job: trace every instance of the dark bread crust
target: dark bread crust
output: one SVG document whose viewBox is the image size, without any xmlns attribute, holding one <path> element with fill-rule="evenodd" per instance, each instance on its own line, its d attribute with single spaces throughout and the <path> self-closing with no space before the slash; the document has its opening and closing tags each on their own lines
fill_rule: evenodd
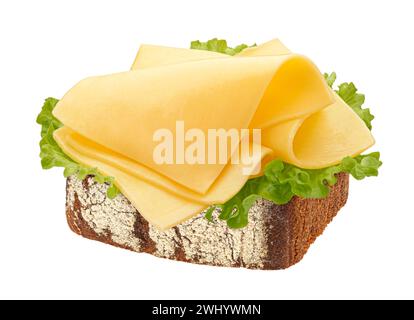
<svg viewBox="0 0 414 320">
<path fill-rule="evenodd" d="M 241 258 L 237 258 L 228 266 L 275 270 L 287 268 L 301 260 L 311 245 L 336 215 L 340 208 L 345 205 L 348 195 L 349 178 L 348 174 L 340 173 L 338 177 L 338 183 L 332 187 L 329 196 L 325 199 L 303 199 L 295 197 L 286 205 L 269 204 L 268 209 L 261 212 L 264 223 L 263 231 L 266 241 L 264 249 L 266 253 L 259 264 L 246 264 Z M 180 261 L 221 266 L 225 265 L 215 260 L 208 262 L 198 259 L 197 255 L 188 257 L 184 244 L 184 240 L 188 240 L 185 236 L 180 234 L 180 230 L 186 230 L 187 226 L 175 227 L 171 230 L 175 233 L 174 243 L 174 253 L 168 256 L 164 256 L 157 253 L 157 245 L 150 234 L 150 225 L 135 209 L 132 213 L 134 221 L 132 234 L 140 243 L 139 247 L 134 247 L 114 241 L 110 231 L 100 232 L 95 231 L 91 226 L 84 217 L 85 208 L 82 204 L 77 193 L 70 190 L 69 179 L 67 185 L 66 218 L 72 231 L 86 238 L 98 241 L 137 252 L 144 252 Z M 81 186 L 85 194 L 89 194 L 89 185 L 86 177 Z M 198 241 L 205 242 L 210 239 L 203 239 L 203 234 Z M 214 247 L 210 248 L 214 256 Z M 231 232 L 225 230 L 224 235 Z"/>
<path fill-rule="evenodd" d="M 325 199 L 303 199 L 295 196 L 288 204 L 280 206 L 275 204 L 273 208 L 274 217 L 272 221 L 268 221 L 270 235 L 268 260 L 265 265 L 267 269 L 284 269 L 299 262 L 304 256 L 313 242 L 321 235 L 326 227 L 345 204 L 348 198 L 349 182 L 349 175 L 344 173 L 338 174 L 338 181 L 336 185 L 332 187 L 329 196 Z"/>
</svg>

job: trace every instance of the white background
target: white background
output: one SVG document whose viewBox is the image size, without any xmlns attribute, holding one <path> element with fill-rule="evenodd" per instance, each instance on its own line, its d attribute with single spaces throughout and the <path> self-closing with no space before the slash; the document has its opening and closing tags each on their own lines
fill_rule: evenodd
<svg viewBox="0 0 414 320">
<path fill-rule="evenodd" d="M 245 298 L 414 298 L 414 268 L 413 151 L 412 147 L 413 127 L 414 50 L 412 33 L 414 29 L 412 1 L 212 1 L 37 1 L 1 1 L 0 10 L 1 183 L 0 188 L 0 298 Z M 60 98 L 74 83 L 87 76 L 128 70 L 141 42 L 186 47 L 195 39 L 205 40 L 216 36 L 227 39 L 231 44 L 262 42 L 278 37 L 293 51 L 306 54 L 313 59 L 322 71 L 336 71 L 340 81 L 354 81 L 367 97 L 367 104 L 376 116 L 373 133 L 378 141 L 372 150 L 381 150 L 384 163 L 379 177 L 359 182 L 352 181 L 348 204 L 312 247 L 301 263 L 285 271 L 255 271 L 199 266 L 160 259 L 144 254 L 136 254 L 84 239 L 72 233 L 67 226 L 64 213 L 65 183 L 61 170 L 42 171 L 38 155 L 39 127 L 34 123 L 44 99 L 49 96 Z"/>
</svg>

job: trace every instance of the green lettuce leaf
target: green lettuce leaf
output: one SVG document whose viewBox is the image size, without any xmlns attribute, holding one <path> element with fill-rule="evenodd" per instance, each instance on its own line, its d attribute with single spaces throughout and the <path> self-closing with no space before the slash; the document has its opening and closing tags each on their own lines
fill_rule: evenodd
<svg viewBox="0 0 414 320">
<path fill-rule="evenodd" d="M 45 169 L 49 169 L 53 167 L 64 167 L 64 177 L 76 174 L 78 178 L 82 180 L 88 175 L 92 175 L 97 182 L 102 183 L 107 183 L 109 186 L 107 190 L 107 196 L 110 198 L 114 198 L 119 192 L 118 188 L 115 186 L 113 177 L 105 176 L 98 172 L 97 168 L 91 168 L 79 164 L 64 153 L 53 138 L 53 132 L 62 126 L 61 122 L 53 116 L 52 112 L 58 101 L 56 98 L 47 98 L 45 101 L 41 111 L 38 116 L 36 122 L 41 125 L 40 155 L 42 168 Z"/>
<path fill-rule="evenodd" d="M 324 77 L 328 85 L 328 86 L 332 88 L 334 83 L 335 83 L 337 77 L 335 72 L 333 72 L 329 74 L 328 73 L 324 73 Z"/>
<path fill-rule="evenodd" d="M 365 101 L 365 95 L 357 92 L 358 91 L 354 83 L 350 82 L 351 83 L 343 83 L 339 85 L 337 90 L 334 90 L 353 110 L 364 122 L 369 129 L 372 129 L 372 125 L 371 123 L 374 117 L 371 113 L 369 108 L 361 108 Z M 336 73 L 334 72 L 330 74 L 325 73 L 324 75 L 327 82 L 330 87 L 332 87 L 336 79 Z"/>
<path fill-rule="evenodd" d="M 201 42 L 197 40 L 191 42 L 190 48 L 193 49 L 211 51 L 217 52 L 233 56 L 234 55 L 249 47 L 249 46 L 245 44 L 241 44 L 233 48 L 228 46 L 227 42 L 228 41 L 220 39 L 214 38 L 205 42 Z M 250 47 L 257 45 L 255 44 Z"/>
</svg>

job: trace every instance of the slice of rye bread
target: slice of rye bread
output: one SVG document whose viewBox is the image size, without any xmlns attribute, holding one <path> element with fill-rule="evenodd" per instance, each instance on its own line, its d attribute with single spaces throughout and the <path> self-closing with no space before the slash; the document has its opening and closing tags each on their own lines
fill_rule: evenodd
<svg viewBox="0 0 414 320">
<path fill-rule="evenodd" d="M 346 202 L 348 196 L 349 176 L 345 174 L 339 174 L 337 184 L 331 188 L 330 195 L 325 199 L 302 199 L 295 197 L 286 205 L 277 205 L 266 200 L 260 200 L 250 209 L 248 226 L 242 229 L 229 229 L 225 223 L 217 218 L 218 212 L 213 212 L 213 223 L 204 218 L 203 213 L 167 231 L 159 231 L 148 223 L 122 194 L 112 200 L 106 197 L 107 185 L 95 182 L 90 176 L 82 181 L 73 176 L 68 178 L 66 189 L 67 194 L 66 207 L 67 222 L 74 232 L 87 238 L 138 252 L 145 252 L 160 257 L 187 262 L 217 266 L 242 267 L 253 269 L 284 269 L 300 261 L 312 244 Z"/>
</svg>

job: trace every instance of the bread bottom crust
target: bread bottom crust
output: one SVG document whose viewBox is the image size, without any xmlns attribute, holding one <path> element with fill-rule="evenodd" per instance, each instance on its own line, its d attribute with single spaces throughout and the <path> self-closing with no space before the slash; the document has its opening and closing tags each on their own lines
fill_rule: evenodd
<svg viewBox="0 0 414 320">
<path fill-rule="evenodd" d="M 111 200 L 106 196 L 107 185 L 96 183 L 90 175 L 82 181 L 73 176 L 67 178 L 66 191 L 66 214 L 68 223 L 72 231 L 86 238 L 137 252 L 144 252 L 159 257 L 193 263 L 220 266 L 272 270 L 288 268 L 301 260 L 311 245 L 346 203 L 348 195 L 349 179 L 348 174 L 340 173 L 338 177 L 338 183 L 332 187 L 329 196 L 324 199 L 303 199 L 295 197 L 286 205 L 278 205 L 266 200 L 258 200 L 249 212 L 249 225 L 242 229 L 229 229 L 225 223 L 217 218 L 219 213 L 217 209 L 213 214 L 213 223 L 206 220 L 203 213 L 181 224 L 166 231 L 160 231 L 148 223 L 122 194 Z"/>
</svg>

